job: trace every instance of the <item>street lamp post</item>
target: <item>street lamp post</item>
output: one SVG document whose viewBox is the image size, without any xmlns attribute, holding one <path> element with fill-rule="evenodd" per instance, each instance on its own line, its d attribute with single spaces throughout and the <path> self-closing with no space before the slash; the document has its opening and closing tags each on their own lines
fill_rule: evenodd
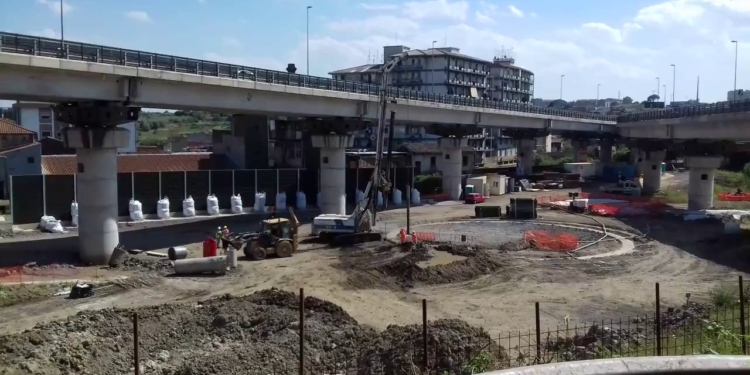
<svg viewBox="0 0 750 375">
<path fill-rule="evenodd" d="M 673 67 L 673 90 L 671 102 L 674 102 L 675 98 L 675 94 L 676 76 L 676 66 L 675 64 L 671 64 L 671 67 Z"/>
<path fill-rule="evenodd" d="M 565 75 L 564 74 L 560 76 L 560 99 L 564 98 L 563 97 L 563 79 Z"/>
<path fill-rule="evenodd" d="M 64 6 L 63 0 L 60 0 L 60 24 L 61 32 L 60 47 L 60 51 L 62 56 L 65 57 L 65 55 L 64 50 L 65 52 L 64 43 L 64 18 L 63 14 Z"/>
<path fill-rule="evenodd" d="M 599 105 L 599 101 L 600 95 L 599 96 L 600 91 L 600 88 L 601 84 L 597 84 L 597 88 L 596 105 L 597 109 Z"/>
<path fill-rule="evenodd" d="M 307 56 L 307 62 L 306 73 L 309 77 L 310 73 L 309 66 L 309 10 L 313 7 L 308 5 L 306 9 L 306 46 L 307 52 L 306 50 Z"/>
<path fill-rule="evenodd" d="M 659 86 L 661 86 L 660 82 L 660 78 L 658 77 L 656 77 L 657 83 L 657 88 L 656 92 L 657 96 L 659 96 L 661 87 Z"/>
<path fill-rule="evenodd" d="M 739 44 L 737 40 L 732 40 L 731 42 L 735 44 L 735 62 L 734 79 L 734 83 L 733 100 L 736 101 L 737 93 L 737 72 L 738 52 L 738 44 Z"/>
<path fill-rule="evenodd" d="M 666 85 L 662 85 L 662 87 L 664 90 L 664 95 L 665 99 L 663 100 L 666 104 Z"/>
<path fill-rule="evenodd" d="M 431 90 L 430 90 L 434 95 L 434 57 L 435 45 L 436 41 L 432 41 L 431 55 L 430 62 L 430 80 Z"/>
</svg>

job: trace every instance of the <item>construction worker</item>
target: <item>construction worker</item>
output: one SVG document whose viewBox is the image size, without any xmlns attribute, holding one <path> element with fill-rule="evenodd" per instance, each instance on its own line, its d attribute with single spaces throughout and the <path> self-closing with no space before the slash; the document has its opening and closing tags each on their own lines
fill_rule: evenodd
<svg viewBox="0 0 750 375">
<path fill-rule="evenodd" d="M 222 238 L 222 229 L 219 225 L 215 234 L 217 245 L 217 247 L 220 246 L 220 242 Z"/>
<path fill-rule="evenodd" d="M 227 226 L 224 226 L 222 232 L 222 245 L 225 253 L 229 246 L 229 242 L 228 237 L 229 239 L 229 233 L 230 233 Z"/>
</svg>

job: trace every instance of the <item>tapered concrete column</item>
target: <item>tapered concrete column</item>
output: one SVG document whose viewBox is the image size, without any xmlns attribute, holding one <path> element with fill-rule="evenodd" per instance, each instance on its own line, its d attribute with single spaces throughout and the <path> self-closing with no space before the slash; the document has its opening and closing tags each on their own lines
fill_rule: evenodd
<svg viewBox="0 0 750 375">
<path fill-rule="evenodd" d="M 599 140 L 599 159 L 601 163 L 612 163 L 612 151 L 614 143 L 612 140 Z"/>
<path fill-rule="evenodd" d="M 666 152 L 664 151 L 650 151 L 644 153 L 643 167 L 643 183 L 642 194 L 647 195 L 652 195 L 659 191 L 661 187 L 661 165 L 664 159 Z"/>
<path fill-rule="evenodd" d="M 321 202 L 317 202 L 322 214 L 337 214 L 342 215 L 346 214 L 345 174 L 346 170 L 346 149 L 353 146 L 354 137 L 349 135 L 312 135 L 312 146 L 320 149 L 320 176 Z"/>
<path fill-rule="evenodd" d="M 686 157 L 686 165 L 690 168 L 689 173 L 688 200 L 688 210 L 701 210 L 713 208 L 714 188 L 714 181 L 715 171 L 721 166 L 722 157 L 691 157 Z"/>
<path fill-rule="evenodd" d="M 516 176 L 522 176 L 531 175 L 534 163 L 534 152 L 536 145 L 536 139 L 517 139 L 517 159 Z"/>
<path fill-rule="evenodd" d="M 462 188 L 462 148 L 468 145 L 467 139 L 461 138 L 449 138 L 445 137 L 439 139 L 439 146 L 442 152 L 440 164 L 440 168 L 442 172 L 442 188 L 444 194 L 450 194 L 451 200 L 456 200 L 460 199 Z"/>
<path fill-rule="evenodd" d="M 78 227 L 79 255 L 82 261 L 94 264 L 106 264 L 119 241 L 118 222 L 117 169 L 117 149 L 127 146 L 130 132 L 126 129 L 117 127 L 103 128 L 84 128 L 75 127 L 63 129 L 65 145 L 76 149 L 77 167 L 77 190 L 79 223 Z"/>
<path fill-rule="evenodd" d="M 587 148 L 589 144 L 589 140 L 582 140 L 572 140 L 572 144 L 574 156 L 574 162 L 588 162 L 588 157 Z"/>
</svg>

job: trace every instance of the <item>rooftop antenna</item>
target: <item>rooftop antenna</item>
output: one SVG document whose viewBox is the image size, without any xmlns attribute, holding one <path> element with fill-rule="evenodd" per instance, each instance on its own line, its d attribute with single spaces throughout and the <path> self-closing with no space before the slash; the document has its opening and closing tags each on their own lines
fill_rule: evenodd
<svg viewBox="0 0 750 375">
<path fill-rule="evenodd" d="M 447 33 L 445 33 L 444 36 L 444 48 L 447 48 Z"/>
</svg>

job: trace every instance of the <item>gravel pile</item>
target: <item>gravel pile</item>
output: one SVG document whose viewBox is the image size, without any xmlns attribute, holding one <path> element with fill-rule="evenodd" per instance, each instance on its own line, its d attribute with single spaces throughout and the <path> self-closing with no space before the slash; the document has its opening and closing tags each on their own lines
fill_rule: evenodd
<svg viewBox="0 0 750 375">
<path fill-rule="evenodd" d="M 242 297 L 223 296 L 196 304 L 164 305 L 134 309 L 112 309 L 97 311 L 84 311 L 66 320 L 41 324 L 23 333 L 0 337 L 0 374 L 132 374 L 134 370 L 133 355 L 133 315 L 138 312 L 139 320 L 140 366 L 142 374 L 176 375 L 253 373 L 262 374 L 295 372 L 298 365 L 299 329 L 298 295 L 273 289 Z M 402 375 L 422 362 L 413 355 L 421 345 L 421 326 L 390 326 L 383 333 L 360 325 L 337 305 L 307 296 L 305 322 L 305 358 L 307 371 L 349 368 L 349 374 L 357 369 L 380 368 L 384 374 Z M 457 320 L 441 320 L 430 324 L 428 341 L 431 345 L 431 363 L 455 368 L 469 362 L 472 356 L 489 347 L 490 336 L 482 330 Z"/>
</svg>

